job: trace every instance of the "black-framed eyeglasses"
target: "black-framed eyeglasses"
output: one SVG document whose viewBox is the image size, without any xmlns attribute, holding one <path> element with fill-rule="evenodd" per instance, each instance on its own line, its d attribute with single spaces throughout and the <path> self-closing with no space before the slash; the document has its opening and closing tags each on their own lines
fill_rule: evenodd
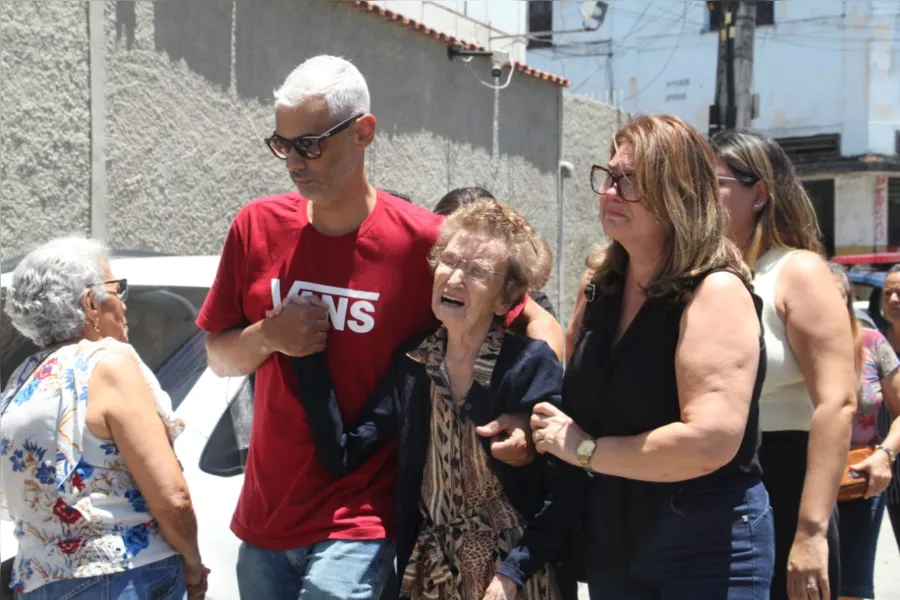
<svg viewBox="0 0 900 600">
<path fill-rule="evenodd" d="M 88 290 L 92 287 L 100 285 L 104 286 L 112 284 L 116 284 L 116 290 L 114 292 L 121 301 L 126 301 L 128 294 L 128 282 L 126 278 L 122 278 L 124 279 L 110 280 L 96 283 L 88 286 Z"/>
<path fill-rule="evenodd" d="M 322 142 L 328 138 L 338 134 L 345 130 L 356 120 L 366 113 L 358 113 L 339 123 L 320 135 L 308 134 L 289 139 L 274 133 L 264 140 L 267 146 L 276 157 L 286 161 L 292 148 L 304 159 L 311 160 L 319 158 L 322 154 Z"/>
<path fill-rule="evenodd" d="M 630 202 L 638 202 L 633 180 L 634 173 L 614 174 L 609 168 L 599 165 L 593 165 L 591 169 L 591 185 L 594 192 L 598 194 L 607 194 L 614 185 L 618 196 L 624 200 Z"/>
<path fill-rule="evenodd" d="M 485 265 L 475 261 L 464 259 L 451 251 L 443 251 L 438 258 L 438 263 L 452 270 L 460 269 L 467 276 L 473 280 L 478 282 L 485 283 L 489 281 L 491 274 L 505 275 L 505 273 L 496 271 Z"/>
</svg>

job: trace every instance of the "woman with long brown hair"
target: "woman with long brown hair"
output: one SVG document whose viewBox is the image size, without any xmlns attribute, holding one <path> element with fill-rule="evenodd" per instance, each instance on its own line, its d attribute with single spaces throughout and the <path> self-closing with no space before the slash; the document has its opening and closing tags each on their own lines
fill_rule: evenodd
<svg viewBox="0 0 900 600">
<path fill-rule="evenodd" d="M 773 599 L 838 598 L 840 569 L 835 502 L 845 464 L 856 407 L 856 384 L 853 336 L 844 305 L 822 253 L 815 211 L 786 154 L 776 142 L 757 133 L 742 130 L 720 132 L 711 141 L 718 158 L 717 165 L 722 201 L 728 217 L 728 237 L 741 248 L 745 260 L 754 272 L 753 289 L 762 298 L 768 373 L 760 400 L 760 420 L 763 436 L 760 458 L 775 517 L 775 571 L 771 591 Z"/>
<path fill-rule="evenodd" d="M 608 163 L 592 167 L 592 187 L 599 196 L 600 220 L 610 241 L 593 257 L 583 324 L 564 378 L 562 410 L 546 402 L 536 406 L 531 421 L 537 448 L 594 473 L 588 494 L 586 561 L 592 599 L 722 598 L 754 600 L 767 598 L 773 563 L 773 523 L 767 495 L 761 482 L 757 452 L 759 437 L 757 401 L 765 374 L 760 321 L 750 286 L 750 275 L 736 247 L 726 240 L 713 156 L 703 136 L 675 116 L 641 116 L 616 134 Z"/>
</svg>

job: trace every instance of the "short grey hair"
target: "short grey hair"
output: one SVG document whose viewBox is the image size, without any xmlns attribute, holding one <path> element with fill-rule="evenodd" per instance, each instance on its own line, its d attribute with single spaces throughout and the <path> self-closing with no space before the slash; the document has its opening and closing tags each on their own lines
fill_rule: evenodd
<svg viewBox="0 0 900 600">
<path fill-rule="evenodd" d="M 15 328 L 41 348 L 57 343 L 80 338 L 87 319 L 82 303 L 84 290 L 91 289 L 99 303 L 104 301 L 108 292 L 100 283 L 104 280 L 104 271 L 108 264 L 109 254 L 106 245 L 98 241 L 79 237 L 67 237 L 52 240 L 27 254 L 14 271 L 6 300 L 6 312 Z"/>
<path fill-rule="evenodd" d="M 325 101 L 330 117 L 344 119 L 353 115 L 370 113 L 370 97 L 367 83 L 358 69 L 351 63 L 343 58 L 327 55 L 319 55 L 306 60 L 291 72 L 280 87 L 274 93 L 276 107 L 293 108 L 299 106 L 311 98 L 321 98 Z"/>
</svg>

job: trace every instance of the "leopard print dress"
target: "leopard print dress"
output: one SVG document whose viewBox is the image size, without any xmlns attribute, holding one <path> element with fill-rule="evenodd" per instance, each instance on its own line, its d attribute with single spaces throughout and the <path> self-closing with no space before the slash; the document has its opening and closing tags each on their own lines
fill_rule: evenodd
<svg viewBox="0 0 900 600">
<path fill-rule="evenodd" d="M 403 577 L 400 595 L 415 600 L 481 600 L 497 569 L 522 536 L 527 524 L 506 497 L 499 480 L 490 468 L 488 457 L 474 426 L 454 405 L 442 366 L 444 345 L 434 346 L 443 340 L 430 338 L 431 347 L 420 347 L 420 355 L 432 379 L 430 441 L 421 491 L 422 526 Z M 551 567 L 545 566 L 526 581 L 517 595 L 517 600 L 558 600 L 560 596 Z M 475 378 L 488 383 L 504 333 L 491 331 L 476 365 Z"/>
</svg>

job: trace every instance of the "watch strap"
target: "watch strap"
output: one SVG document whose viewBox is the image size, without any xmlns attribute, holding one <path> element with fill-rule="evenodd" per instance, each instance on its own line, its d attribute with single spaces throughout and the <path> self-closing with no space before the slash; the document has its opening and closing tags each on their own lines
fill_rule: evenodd
<svg viewBox="0 0 900 600">
<path fill-rule="evenodd" d="M 880 450 L 884 452 L 888 455 L 890 464 L 893 465 L 897 458 L 897 452 L 883 445 L 879 445 L 875 447 L 876 450 Z"/>
</svg>

